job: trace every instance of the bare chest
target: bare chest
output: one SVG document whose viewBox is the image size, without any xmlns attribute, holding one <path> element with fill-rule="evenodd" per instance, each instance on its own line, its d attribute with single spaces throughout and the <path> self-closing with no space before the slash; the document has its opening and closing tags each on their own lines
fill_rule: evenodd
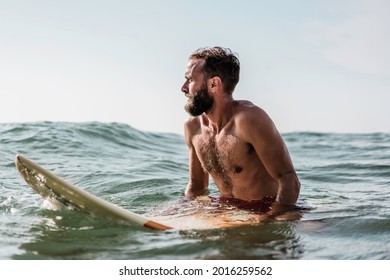
<svg viewBox="0 0 390 280">
<path fill-rule="evenodd" d="M 200 161 L 204 170 L 220 181 L 222 181 L 227 186 L 232 185 L 232 177 L 241 173 L 245 167 L 246 158 L 253 152 L 253 147 L 249 144 L 244 142 L 233 133 L 223 133 L 216 135 L 211 132 L 207 132 L 198 136 L 194 144 Z"/>
</svg>

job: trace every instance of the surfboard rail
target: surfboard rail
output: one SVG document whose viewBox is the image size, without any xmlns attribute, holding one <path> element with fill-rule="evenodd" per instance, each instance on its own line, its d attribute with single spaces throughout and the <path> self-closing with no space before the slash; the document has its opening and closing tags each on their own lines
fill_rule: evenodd
<svg viewBox="0 0 390 280">
<path fill-rule="evenodd" d="M 84 211 L 97 216 L 128 222 L 144 226 L 152 229 L 161 230 L 168 230 L 173 228 L 136 213 L 131 212 L 116 205 L 100 198 L 82 189 L 75 186 L 29 159 L 21 155 L 17 155 L 15 162 L 16 167 L 20 174 L 31 188 L 46 199 L 54 198 L 61 203 L 67 206 L 71 205 Z"/>
</svg>

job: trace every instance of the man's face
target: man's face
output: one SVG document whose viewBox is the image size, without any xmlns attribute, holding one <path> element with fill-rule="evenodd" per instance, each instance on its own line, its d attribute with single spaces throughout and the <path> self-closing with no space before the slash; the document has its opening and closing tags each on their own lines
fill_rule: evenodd
<svg viewBox="0 0 390 280">
<path fill-rule="evenodd" d="M 207 82 L 205 77 L 202 71 L 204 62 L 203 60 L 192 59 L 194 60 L 190 60 L 186 71 L 185 76 L 186 81 L 183 85 L 181 90 L 184 92 L 188 100 L 184 108 L 190 115 L 194 116 L 198 116 L 204 113 L 209 111 L 212 107 L 214 103 L 214 99 L 210 94 L 207 87 Z"/>
</svg>

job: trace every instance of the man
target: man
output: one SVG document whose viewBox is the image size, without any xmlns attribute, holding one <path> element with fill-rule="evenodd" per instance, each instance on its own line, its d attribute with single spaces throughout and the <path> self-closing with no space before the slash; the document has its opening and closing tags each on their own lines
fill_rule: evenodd
<svg viewBox="0 0 390 280">
<path fill-rule="evenodd" d="M 262 109 L 248 101 L 234 100 L 232 94 L 239 80 L 240 63 L 236 55 L 228 49 L 216 47 L 212 48 L 203 48 L 196 51 L 190 56 L 188 65 L 185 74 L 185 82 L 181 89 L 188 99 L 184 109 L 192 116 L 185 122 L 185 136 L 189 151 L 189 181 L 185 193 L 187 198 L 195 198 L 203 194 L 207 191 L 210 175 L 217 186 L 223 198 L 237 199 L 248 202 L 261 201 L 267 198 L 272 198 L 273 203 L 269 214 L 274 215 L 293 208 L 298 198 L 300 188 L 300 184 L 288 151 L 284 142 L 271 119 Z"/>
</svg>

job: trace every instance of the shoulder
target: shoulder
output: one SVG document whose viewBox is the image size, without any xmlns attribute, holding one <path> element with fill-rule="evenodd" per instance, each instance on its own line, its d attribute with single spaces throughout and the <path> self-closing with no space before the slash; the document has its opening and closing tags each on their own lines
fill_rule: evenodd
<svg viewBox="0 0 390 280">
<path fill-rule="evenodd" d="M 245 138 L 249 138 L 253 136 L 259 137 L 261 135 L 265 136 L 266 135 L 277 133 L 274 123 L 268 114 L 263 109 L 249 101 L 237 101 L 236 109 L 235 120 L 236 131 L 240 134 Z"/>
<path fill-rule="evenodd" d="M 185 133 L 193 133 L 200 129 L 200 122 L 201 124 L 199 117 L 190 117 L 185 121 L 184 125 Z"/>
<path fill-rule="evenodd" d="M 272 123 L 272 121 L 268 114 L 261 108 L 249 101 L 237 101 L 236 108 L 235 120 L 236 124 L 241 126 L 252 125 L 261 126 L 266 125 Z"/>
<path fill-rule="evenodd" d="M 188 145 L 192 142 L 192 139 L 194 135 L 198 134 L 201 128 L 201 124 L 200 117 L 190 117 L 185 121 L 184 126 L 184 131 L 186 140 Z"/>
</svg>

